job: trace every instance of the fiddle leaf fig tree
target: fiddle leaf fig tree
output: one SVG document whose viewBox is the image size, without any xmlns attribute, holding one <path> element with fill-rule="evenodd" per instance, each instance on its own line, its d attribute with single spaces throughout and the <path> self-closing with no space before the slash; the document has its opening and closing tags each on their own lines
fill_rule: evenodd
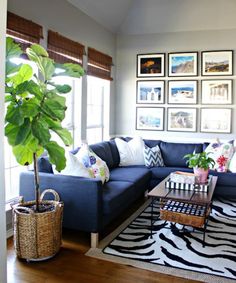
<svg viewBox="0 0 236 283">
<path fill-rule="evenodd" d="M 47 51 L 40 45 L 34 44 L 27 48 L 25 52 L 29 60 L 17 66 L 12 59 L 18 58 L 24 53 L 18 44 L 14 42 L 12 38 L 7 37 L 6 44 L 6 67 L 5 90 L 5 100 L 7 107 L 5 118 L 5 134 L 8 140 L 8 143 L 12 146 L 14 155 L 19 164 L 24 165 L 34 164 L 36 211 L 40 211 L 39 196 L 39 177 L 37 163 L 37 158 L 46 150 L 48 154 L 50 162 L 54 163 L 58 172 L 66 166 L 65 151 L 57 142 L 52 140 L 51 132 L 55 132 L 68 147 L 72 142 L 72 138 L 68 130 L 63 128 L 61 123 L 65 117 L 66 105 L 66 99 L 64 95 L 72 90 L 69 85 L 59 85 L 53 82 L 53 78 L 57 76 L 66 76 L 78 78 L 84 75 L 84 69 L 78 64 L 67 63 L 63 64 L 56 64 L 53 60 L 49 58 Z M 34 62 L 37 68 L 35 73 L 32 67 L 26 62 L 29 61 Z M 60 73 L 56 72 L 56 68 L 60 68 Z"/>
</svg>

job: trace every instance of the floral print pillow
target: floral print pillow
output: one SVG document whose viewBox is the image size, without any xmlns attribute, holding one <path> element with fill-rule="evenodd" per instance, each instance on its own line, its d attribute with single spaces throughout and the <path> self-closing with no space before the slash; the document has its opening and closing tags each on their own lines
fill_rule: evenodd
<svg viewBox="0 0 236 283">
<path fill-rule="evenodd" d="M 76 155 L 76 156 L 84 165 L 87 169 L 91 171 L 95 178 L 97 178 L 101 179 L 102 183 L 104 183 L 108 181 L 110 176 L 109 170 L 107 165 L 105 161 L 104 161 L 99 157 L 91 150 L 87 144 L 83 144 L 82 146 Z"/>
<path fill-rule="evenodd" d="M 232 143 L 230 142 L 221 143 L 220 141 L 215 141 L 217 142 L 210 143 L 205 150 L 207 152 L 208 152 L 210 157 L 214 159 L 215 163 L 214 168 L 215 169 L 220 172 L 225 172 L 228 170 L 229 164 L 234 152 L 234 147 Z"/>
</svg>

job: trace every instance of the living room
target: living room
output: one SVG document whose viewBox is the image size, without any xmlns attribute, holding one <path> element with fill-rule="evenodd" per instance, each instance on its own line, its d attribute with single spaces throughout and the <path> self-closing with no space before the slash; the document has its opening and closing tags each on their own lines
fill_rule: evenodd
<svg viewBox="0 0 236 283">
<path fill-rule="evenodd" d="M 203 104 L 201 95 L 202 83 L 210 79 L 219 80 L 218 76 L 206 77 L 202 74 L 202 52 L 218 50 L 229 51 L 235 50 L 235 24 L 234 17 L 236 10 L 235 1 L 208 0 L 199 2 L 195 1 L 144 1 L 122 1 L 123 6 L 111 9 L 110 5 L 120 5 L 102 2 L 96 5 L 94 9 L 89 10 L 89 4 L 85 5 L 84 1 L 80 1 L 80 8 L 75 7 L 71 1 L 48 1 L 8 0 L 8 11 L 9 11 L 43 26 L 43 38 L 40 42 L 43 46 L 47 47 L 47 31 L 52 30 L 59 33 L 84 45 L 86 49 L 91 47 L 112 57 L 113 62 L 110 85 L 110 93 L 108 102 L 109 116 L 106 126 L 105 140 L 116 136 L 141 136 L 145 139 L 162 140 L 177 142 L 209 142 L 218 138 L 223 141 L 235 140 L 236 127 L 234 120 L 235 113 L 234 84 L 235 75 L 233 70 L 231 74 L 219 78 L 231 83 L 231 99 L 224 103 Z M 139 103 L 138 98 L 138 85 L 144 81 L 151 81 L 151 77 L 137 76 L 138 54 L 146 55 L 150 54 L 157 55 L 164 54 L 163 64 L 165 68 L 162 76 L 157 77 L 153 76 L 153 81 L 164 82 L 164 98 L 162 103 Z M 177 78 L 169 76 L 168 66 L 167 62 L 171 53 L 180 54 L 181 52 L 197 54 L 197 73 L 191 77 L 182 76 Z M 168 90 L 171 81 L 182 80 L 197 81 L 196 94 L 196 101 L 190 105 L 174 103 L 169 103 Z M 219 108 L 230 109 L 230 115 L 228 119 L 228 128 L 222 132 L 206 131 L 202 130 L 202 111 L 207 108 Z M 169 123 L 168 116 L 173 109 L 180 108 L 187 110 L 194 109 L 195 113 L 194 120 L 195 127 L 192 131 L 185 130 L 171 129 Z M 138 123 L 138 112 L 144 108 L 148 110 L 153 106 L 158 109 L 164 109 L 161 115 L 162 123 L 162 129 L 153 130 L 142 128 Z M 76 136 L 75 147 L 79 145 L 81 141 L 87 139 L 86 119 L 88 119 L 86 96 L 87 80 L 85 75 L 82 80 L 81 108 L 79 110 L 79 129 Z M 96 10 L 105 10 L 107 6 L 106 19 L 102 13 L 93 19 Z M 1 228 L 1 236 L 0 242 L 4 249 L 4 241 L 2 237 L 5 233 L 5 229 Z M 1 213 L 1 223 L 5 223 L 5 209 Z M 5 280 L 5 271 L 1 270 L 1 283 Z M 116 15 L 115 10 L 123 12 L 122 19 Z M 5 193 L 3 196 L 1 188 L 1 202 L 5 203 Z M 235 64 L 234 56 L 232 56 L 232 71 Z M 5 27 L 3 15 L 1 31 Z M 4 270 L 5 260 L 0 264 Z M 3 81 L 1 81 L 1 89 L 3 94 Z M 4 2 L 1 11 L 5 12 Z M 1 117 L 1 125 L 3 128 L 3 117 Z M 0 188 L 4 187 L 3 180 Z M 105 6 L 101 9 L 101 4 Z M 5 31 L 0 34 L 5 35 Z"/>
</svg>

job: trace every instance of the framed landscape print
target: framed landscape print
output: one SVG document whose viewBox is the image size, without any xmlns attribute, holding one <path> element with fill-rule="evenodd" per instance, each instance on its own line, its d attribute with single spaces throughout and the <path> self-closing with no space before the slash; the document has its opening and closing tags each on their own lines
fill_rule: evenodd
<svg viewBox="0 0 236 283">
<path fill-rule="evenodd" d="M 137 77 L 163 77 L 165 74 L 165 55 L 164 53 L 161 53 L 157 54 L 138 54 L 137 57 Z"/>
<path fill-rule="evenodd" d="M 196 108 L 169 108 L 167 109 L 168 125 L 167 130 L 170 131 L 176 131 L 195 132 L 196 130 L 196 117 L 197 112 Z"/>
<path fill-rule="evenodd" d="M 233 51 L 231 50 L 228 50 L 224 51 L 206 51 L 202 52 L 202 75 L 205 76 L 217 76 L 217 75 L 221 76 L 226 75 L 233 75 Z"/>
<path fill-rule="evenodd" d="M 157 130 L 161 131 L 164 130 L 164 108 L 160 107 L 137 107 L 136 110 L 136 129 L 139 130 Z"/>
<path fill-rule="evenodd" d="M 232 80 L 202 80 L 202 85 L 201 89 L 202 97 L 202 104 L 231 104 L 232 102 Z"/>
<path fill-rule="evenodd" d="M 177 104 L 196 104 L 197 102 L 197 81 L 169 81 L 168 84 L 168 103 Z"/>
<path fill-rule="evenodd" d="M 168 56 L 168 75 L 169 77 L 188 76 L 197 76 L 198 72 L 198 53 L 196 52 L 182 52 L 178 53 L 169 53 Z"/>
<path fill-rule="evenodd" d="M 231 115 L 232 109 L 224 108 L 202 108 L 201 111 L 201 129 L 200 127 L 201 132 L 226 133 L 230 133 L 231 131 Z"/>
<path fill-rule="evenodd" d="M 159 104 L 164 103 L 164 97 L 165 93 L 164 88 L 164 81 L 154 81 L 148 80 L 150 81 L 146 81 L 142 80 L 144 81 L 137 81 L 136 85 L 137 95 L 137 100 L 136 98 L 137 103 L 150 104 Z"/>
</svg>

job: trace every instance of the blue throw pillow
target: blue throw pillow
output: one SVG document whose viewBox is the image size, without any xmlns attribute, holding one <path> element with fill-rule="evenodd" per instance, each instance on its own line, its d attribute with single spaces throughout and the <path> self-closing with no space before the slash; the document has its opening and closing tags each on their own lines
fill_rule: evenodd
<svg viewBox="0 0 236 283">
<path fill-rule="evenodd" d="M 159 167 L 163 167 L 164 165 L 164 163 L 159 146 L 157 145 L 154 147 L 150 148 L 146 146 L 145 146 L 144 150 L 144 154 L 145 166 L 147 166 L 149 168 L 156 166 Z"/>
</svg>

